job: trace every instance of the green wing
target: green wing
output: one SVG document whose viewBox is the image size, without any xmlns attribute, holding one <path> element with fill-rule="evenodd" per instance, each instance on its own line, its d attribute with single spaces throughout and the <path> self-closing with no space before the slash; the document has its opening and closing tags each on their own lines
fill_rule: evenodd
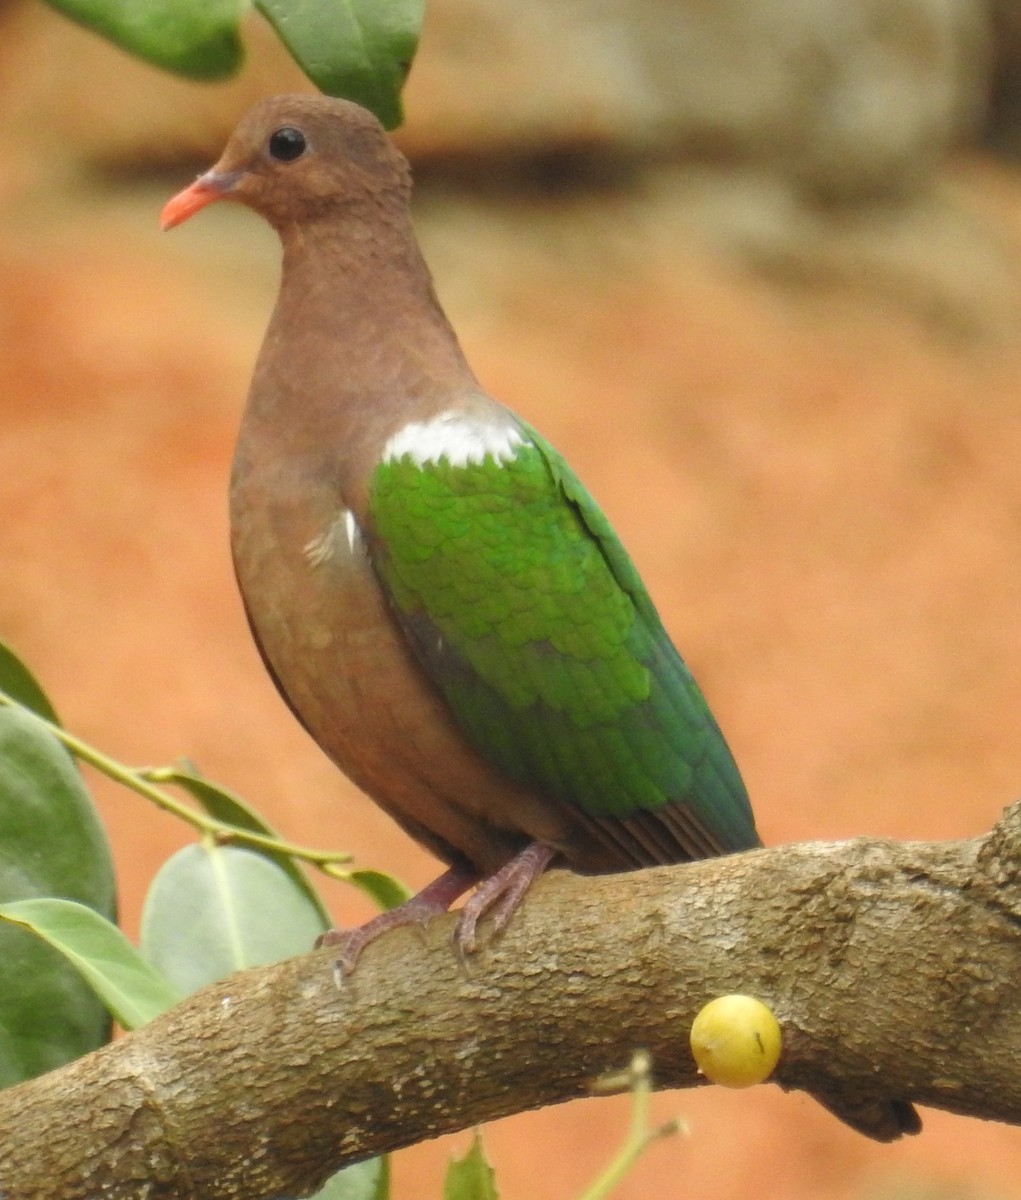
<svg viewBox="0 0 1021 1200">
<path fill-rule="evenodd" d="M 522 425 L 524 440 L 511 458 L 452 465 L 445 458 L 420 464 L 409 455 L 381 463 L 374 474 L 370 498 L 374 562 L 401 625 L 462 729 L 478 750 L 512 778 L 579 810 L 603 828 L 615 829 L 636 862 L 672 861 L 758 845 L 749 803 L 736 766 L 700 691 L 671 643 L 631 561 L 601 511 L 556 451 L 534 431 Z"/>
</svg>

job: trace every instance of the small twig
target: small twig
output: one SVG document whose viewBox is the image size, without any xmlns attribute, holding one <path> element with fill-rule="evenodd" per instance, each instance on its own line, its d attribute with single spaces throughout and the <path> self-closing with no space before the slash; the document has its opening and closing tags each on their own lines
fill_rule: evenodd
<svg viewBox="0 0 1021 1200">
<path fill-rule="evenodd" d="M 623 1179 L 653 1141 L 687 1132 L 687 1125 L 681 1118 L 675 1118 L 661 1125 L 649 1128 L 649 1112 L 652 1089 L 650 1056 L 644 1051 L 636 1051 L 625 1077 L 617 1076 L 600 1081 L 597 1091 L 616 1090 L 622 1081 L 630 1085 L 632 1108 L 630 1128 L 626 1140 L 614 1158 L 597 1178 L 581 1195 L 577 1200 L 604 1200 Z"/>
<path fill-rule="evenodd" d="M 317 868 L 330 877 L 343 880 L 351 874 L 342 865 L 353 860 L 349 853 L 325 851 L 299 845 L 222 821 L 176 798 L 154 783 L 173 780 L 176 770 L 170 767 L 132 768 L 118 761 L 27 707 L 0 689 L 0 706 L 16 708 L 31 715 L 38 721 L 75 756 L 109 778 L 132 790 L 158 807 L 188 824 L 203 836 L 220 843 L 238 844 L 269 852 L 287 855 Z"/>
</svg>

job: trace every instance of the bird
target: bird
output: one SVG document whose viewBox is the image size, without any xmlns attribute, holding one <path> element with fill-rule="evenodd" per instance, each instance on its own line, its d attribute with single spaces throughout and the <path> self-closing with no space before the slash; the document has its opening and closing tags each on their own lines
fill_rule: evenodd
<svg viewBox="0 0 1021 1200">
<path fill-rule="evenodd" d="M 352 101 L 299 93 L 267 98 L 243 115 L 216 164 L 166 203 L 160 221 L 167 230 L 221 199 L 246 205 L 275 228 L 283 249 L 279 292 L 257 360 L 232 462 L 230 486 L 231 552 L 245 611 L 264 664 L 289 708 L 330 759 L 410 835 L 446 864 L 442 874 L 404 904 L 354 929 L 331 930 L 321 941 L 340 947 L 339 965 L 350 971 L 365 947 L 391 928 L 444 914 L 467 892 L 453 935 L 463 954 L 478 950 L 483 916 L 497 936 L 537 878 L 552 864 L 584 874 L 612 873 L 742 851 L 761 845 L 744 785 L 727 743 L 610 522 L 557 450 L 533 427 L 487 394 L 473 373 L 438 299 L 412 225 L 410 166 L 373 115 Z"/>
</svg>

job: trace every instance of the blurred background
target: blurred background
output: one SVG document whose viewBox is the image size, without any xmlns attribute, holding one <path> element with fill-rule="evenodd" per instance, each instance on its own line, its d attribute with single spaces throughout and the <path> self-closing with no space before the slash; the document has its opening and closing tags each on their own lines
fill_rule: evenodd
<svg viewBox="0 0 1021 1200">
<path fill-rule="evenodd" d="M 1000 0 L 429 0 L 425 34 L 406 94 L 407 123 L 398 138 L 417 169 L 417 224 L 443 300 L 483 383 L 559 445 L 609 513 L 708 696 L 742 766 L 767 843 L 867 835 L 932 839 L 979 835 L 1021 791 L 1021 5 Z M 230 85 L 191 85 L 139 64 L 31 0 L 3 0 L 0 28 L 0 633 L 37 671 L 69 727 L 120 758 L 143 764 L 188 755 L 208 774 L 243 793 L 293 840 L 337 846 L 420 887 L 438 868 L 326 762 L 275 696 L 246 631 L 229 564 L 224 494 L 235 428 L 278 277 L 275 238 L 248 212 L 222 205 L 167 237 L 156 226 L 161 203 L 214 160 L 241 111 L 257 97 L 309 87 L 254 15 L 248 27 L 249 65 Z M 1021 1197 L 1021 1132 L 926 1111 L 922 1136 L 888 1148 L 868 1144 L 803 1097 L 766 1087 L 739 1094 L 712 1088 L 657 1097 L 657 1112 L 687 1117 L 692 1137 L 658 1145 L 618 1193 L 622 1196 L 963 1200 Z M 627 1104 L 614 1098 L 502 1121 L 486 1133 L 504 1195 L 563 1200 L 593 1177 L 625 1130 Z M 93 780 L 120 866 L 125 927 L 132 933 L 148 879 L 187 833 L 128 793 Z M 398 1156 L 395 1195 L 437 1197 L 445 1157 L 468 1143 L 461 1135 Z M 337 886 L 333 911 L 345 925 L 369 914 L 359 896 Z"/>
</svg>

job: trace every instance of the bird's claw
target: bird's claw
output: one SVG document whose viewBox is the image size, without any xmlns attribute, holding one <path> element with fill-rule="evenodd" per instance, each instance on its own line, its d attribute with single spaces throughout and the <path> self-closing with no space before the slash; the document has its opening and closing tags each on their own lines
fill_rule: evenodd
<svg viewBox="0 0 1021 1200">
<path fill-rule="evenodd" d="M 417 894 L 397 907 L 378 914 L 362 925 L 351 929 L 333 928 L 319 935 L 315 943 L 316 948 L 327 946 L 340 946 L 341 950 L 334 964 L 334 977 L 339 987 L 353 971 L 362 953 L 368 945 L 387 932 L 401 926 L 416 926 L 423 931 L 431 919 L 446 912 L 453 901 L 475 882 L 477 874 L 469 868 L 455 865 Z"/>
<path fill-rule="evenodd" d="M 462 961 L 469 955 L 476 953 L 479 947 L 477 928 L 479 921 L 485 916 L 489 918 L 493 937 L 501 932 L 517 909 L 534 880 L 547 868 L 556 851 L 544 843 L 536 842 L 529 845 L 494 874 L 482 881 L 466 902 L 458 917 L 454 932 L 454 941 Z"/>
</svg>

